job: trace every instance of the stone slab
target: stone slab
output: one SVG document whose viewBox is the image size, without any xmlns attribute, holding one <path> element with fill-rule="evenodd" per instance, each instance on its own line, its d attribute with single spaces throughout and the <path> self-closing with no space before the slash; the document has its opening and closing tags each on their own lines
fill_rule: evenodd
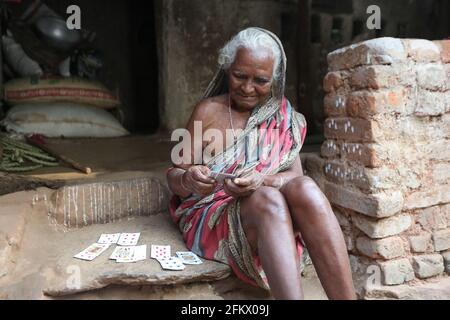
<svg viewBox="0 0 450 320">
<path fill-rule="evenodd" d="M 96 241 L 101 233 L 128 232 L 141 232 L 139 244 L 147 244 L 148 250 L 152 244 L 171 245 L 173 254 L 177 251 L 186 249 L 181 235 L 166 213 L 153 216 L 145 217 L 137 217 L 132 220 L 100 225 L 89 226 L 75 231 L 67 232 L 58 247 L 58 260 L 47 270 L 48 280 L 43 292 L 48 295 L 59 296 L 97 289 L 116 284 L 145 285 L 172 285 L 223 279 L 230 275 L 230 269 L 227 265 L 212 261 L 205 260 L 201 265 L 186 266 L 184 271 L 167 271 L 162 269 L 157 261 L 149 258 L 149 252 L 147 260 L 134 263 L 118 263 L 108 258 L 116 245 L 113 245 L 101 255 L 92 261 L 85 261 L 73 258 L 74 255 Z M 73 278 L 69 278 L 75 270 L 79 271 L 80 284 L 74 285 Z"/>
</svg>

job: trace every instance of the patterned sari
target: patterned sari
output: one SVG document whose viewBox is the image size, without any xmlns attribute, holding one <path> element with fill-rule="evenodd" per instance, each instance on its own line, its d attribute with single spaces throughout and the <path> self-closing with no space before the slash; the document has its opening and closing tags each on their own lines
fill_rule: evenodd
<svg viewBox="0 0 450 320">
<path fill-rule="evenodd" d="M 226 148 L 223 152 L 212 157 L 205 165 L 215 172 L 235 173 L 250 167 L 254 167 L 263 174 L 271 175 L 289 169 L 300 152 L 306 133 L 306 123 L 304 117 L 293 109 L 290 103 L 284 96 L 284 91 L 286 60 L 282 46 L 278 38 L 273 34 L 263 29 L 259 29 L 273 37 L 280 47 L 282 53 L 281 74 L 280 79 L 273 84 L 271 96 L 264 104 L 255 107 L 243 131 L 232 145 Z M 223 188 L 220 184 L 213 193 L 207 196 L 192 195 L 183 199 L 175 195 L 171 199 L 169 211 L 173 220 L 179 227 L 183 235 L 187 248 L 203 258 L 214 260 L 228 264 L 239 278 L 248 283 L 269 289 L 258 255 L 252 252 L 241 223 L 240 214 L 240 199 L 235 199 L 224 192 Z M 224 70 L 219 70 L 206 91 L 204 98 L 215 96 L 227 92 L 225 74 Z M 297 237 L 297 247 L 300 260 L 302 250 L 301 239 Z"/>
</svg>

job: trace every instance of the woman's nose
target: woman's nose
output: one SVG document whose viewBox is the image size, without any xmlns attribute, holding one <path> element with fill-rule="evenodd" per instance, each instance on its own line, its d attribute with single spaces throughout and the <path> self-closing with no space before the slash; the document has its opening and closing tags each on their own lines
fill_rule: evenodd
<svg viewBox="0 0 450 320">
<path fill-rule="evenodd" d="M 246 80 L 241 87 L 242 92 L 247 95 L 252 94 L 254 91 L 254 87 L 251 81 L 250 80 Z"/>
</svg>

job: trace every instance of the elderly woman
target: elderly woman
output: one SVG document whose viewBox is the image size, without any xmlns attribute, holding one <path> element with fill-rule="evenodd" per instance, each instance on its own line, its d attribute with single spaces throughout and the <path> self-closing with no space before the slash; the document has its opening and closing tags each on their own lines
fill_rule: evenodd
<svg viewBox="0 0 450 320">
<path fill-rule="evenodd" d="M 284 96 L 286 60 L 282 45 L 277 37 L 270 32 L 259 28 L 249 28 L 238 33 L 220 52 L 219 60 L 220 68 L 206 91 L 204 98 L 195 108 L 187 126 L 192 138 L 191 145 L 201 144 L 204 149 L 211 144 L 225 147 L 222 152 L 212 153 L 211 157 L 198 164 L 190 163 L 175 166 L 167 171 L 168 185 L 174 194 L 170 207 L 170 215 L 182 232 L 187 247 L 201 257 L 227 263 L 239 278 L 247 282 L 270 290 L 275 299 L 303 299 L 299 262 L 303 244 L 307 247 L 319 277 L 329 298 L 334 299 L 351 299 L 355 297 L 346 248 L 341 231 L 327 199 L 312 179 L 303 175 L 299 153 L 306 135 L 306 124 L 303 116 L 296 112 Z M 223 133 L 224 141 L 203 141 L 203 137 L 194 136 L 195 121 L 200 121 L 204 130 L 215 129 Z M 211 177 L 211 172 L 237 174 L 238 178 L 226 179 L 223 184 Z M 232 131 L 233 139 L 226 139 L 227 131 Z"/>
</svg>

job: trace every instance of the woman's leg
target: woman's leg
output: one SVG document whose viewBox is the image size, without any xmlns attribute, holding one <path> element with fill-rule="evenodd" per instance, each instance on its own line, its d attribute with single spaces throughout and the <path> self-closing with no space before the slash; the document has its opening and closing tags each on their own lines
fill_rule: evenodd
<svg viewBox="0 0 450 320">
<path fill-rule="evenodd" d="M 311 178 L 305 176 L 301 176 L 290 181 L 280 189 L 284 196 L 288 204 L 295 230 L 300 232 L 316 269 L 319 277 L 327 295 L 331 299 L 354 299 L 355 295 L 347 251 L 342 232 L 335 216 L 327 199 L 316 184 Z"/>
<path fill-rule="evenodd" d="M 261 187 L 250 196 L 241 199 L 240 212 L 242 224 L 248 240 L 253 251 L 258 253 L 263 268 L 267 277 L 272 294 L 277 299 L 303 299 L 303 294 L 300 281 L 299 260 L 297 256 L 296 245 L 290 213 L 283 195 L 277 189 L 270 187 Z"/>
</svg>

